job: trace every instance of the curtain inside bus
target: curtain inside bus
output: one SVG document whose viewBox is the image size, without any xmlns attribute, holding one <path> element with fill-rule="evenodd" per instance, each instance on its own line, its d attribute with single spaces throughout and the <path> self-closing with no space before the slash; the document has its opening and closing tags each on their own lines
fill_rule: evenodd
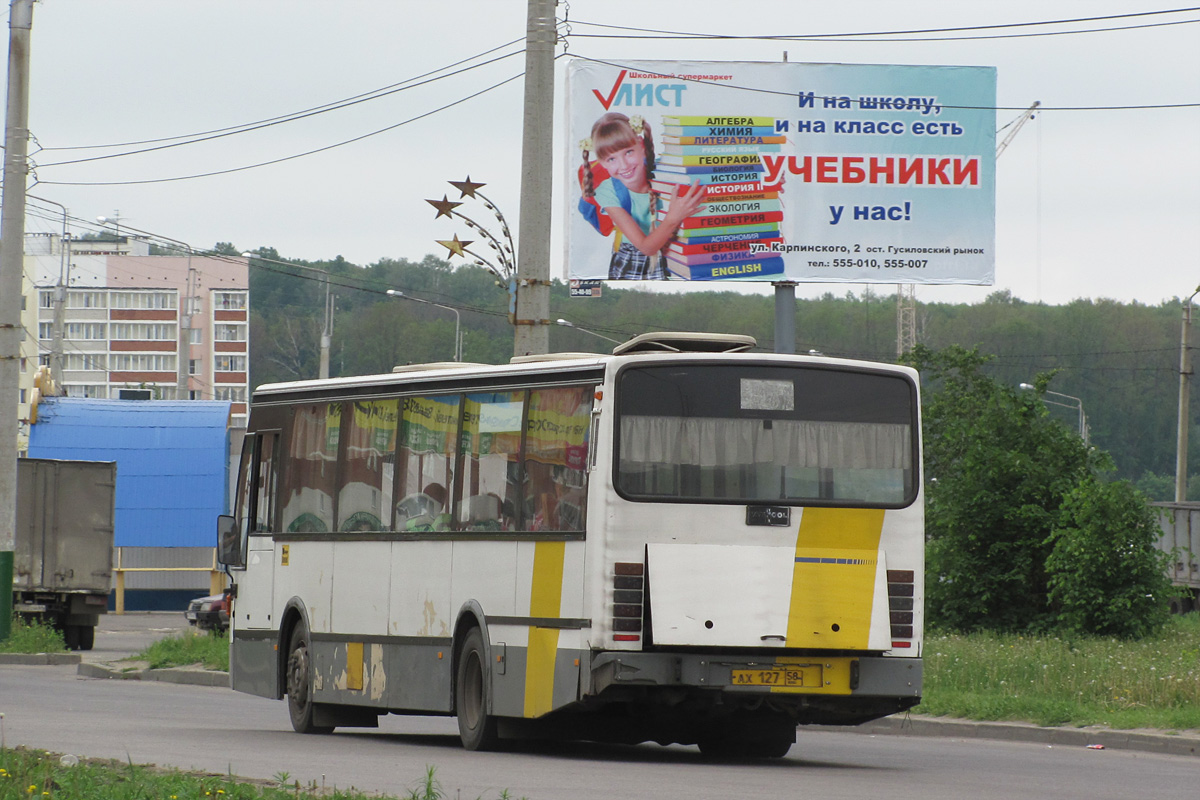
<svg viewBox="0 0 1200 800">
<path fill-rule="evenodd" d="M 846 503 L 889 506 L 906 505 L 915 495 L 913 462 L 914 394 L 908 382 L 899 376 L 831 369 L 692 365 L 625 370 L 619 383 L 618 407 L 620 418 L 618 489 L 631 498 L 693 500 L 708 502 Z"/>
</svg>

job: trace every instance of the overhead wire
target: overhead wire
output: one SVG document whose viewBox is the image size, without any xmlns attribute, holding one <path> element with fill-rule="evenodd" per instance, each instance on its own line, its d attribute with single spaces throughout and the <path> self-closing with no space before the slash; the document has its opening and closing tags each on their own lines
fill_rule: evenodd
<svg viewBox="0 0 1200 800">
<path fill-rule="evenodd" d="M 994 357 L 996 363 L 1029 363 L 1040 360 L 1047 369 L 1055 366 L 1082 374 L 1094 372 L 1107 373 L 1175 373 L 1173 365 L 1126 367 L 1094 364 L 1094 359 L 1118 356 L 1152 356 L 1158 354 L 1172 356 L 1177 351 L 1170 347 L 1064 353 L 1001 354 Z M 313 265 L 271 258 L 252 252 L 248 258 L 249 266 L 282 275 L 354 291 L 386 297 L 388 289 L 394 287 L 369 278 L 343 274 L 339 275 Z M 488 308 L 455 303 L 453 299 L 437 293 L 426 293 L 454 309 L 494 317 L 506 316 L 506 312 Z M 626 337 L 652 330 L 666 330 L 657 326 L 644 326 L 636 331 L 587 322 L 586 328 Z M 149 232 L 137 231 L 161 248 L 185 253 L 183 243 Z M 245 257 L 192 249 L 193 255 L 236 263 Z M 882 352 L 876 353 L 841 353 L 846 357 L 858 357 L 889 361 L 892 355 Z M 67 216 L 79 226 L 106 230 L 84 219 Z M 56 217 L 43 216 L 42 219 L 59 221 L 61 214 Z M 1078 364 L 1069 363 L 1077 358 Z M 46 211 L 37 207 L 38 212 Z"/>
<path fill-rule="evenodd" d="M 574 38 L 593 38 L 718 39 L 775 40 L 817 41 L 828 40 L 838 41 L 875 42 L 887 40 L 874 38 L 862 39 L 855 37 L 882 37 L 911 36 L 920 34 L 964 32 L 1094 22 L 1200 11 L 1200 6 L 1112 15 L 1000 24 L 886 31 L 865 31 L 821 34 L 794 34 L 748 35 L 687 32 L 590 22 L 576 19 L 571 20 L 572 26 L 577 25 L 652 34 L 648 36 L 638 36 L 571 33 Z M 976 37 L 912 38 L 897 41 L 952 41 L 985 38 L 1012 38 L 1023 36 L 1063 35 L 1130 30 L 1141 28 L 1194 23 L 1200 21 L 1192 19 L 1167 22 L 1093 29 Z"/>
<path fill-rule="evenodd" d="M 716 82 L 692 77 L 659 73 L 647 69 L 642 65 L 634 65 L 575 54 L 575 58 L 624 70 L 637 69 L 641 74 L 669 77 L 690 83 L 726 89 L 788 97 L 795 97 L 797 92 Z M 1118 106 L 1039 106 L 1039 111 L 1110 111 L 1133 110 L 1178 109 L 1200 107 L 1200 102 L 1192 103 L 1128 105 Z M 1025 111 L 1027 107 L 960 105 L 938 103 L 942 109 L 997 111 Z M 851 104 L 857 105 L 862 101 L 851 99 Z"/>
<path fill-rule="evenodd" d="M 284 121 L 302 118 L 316 112 L 335 110 L 367 100 L 389 95 L 410 87 L 405 85 L 466 63 L 523 41 L 519 38 L 452 63 L 393 84 L 346 98 L 282 115 L 252 122 L 188 134 L 150 139 L 104 144 L 51 147 L 40 147 L 42 151 L 99 149 L 150 144 L 178 139 L 204 137 L 228 131 L 244 132 Z M 467 70 L 460 71 L 441 76 L 437 80 L 459 74 Z M 522 50 L 499 58 L 520 54 Z"/>
<path fill-rule="evenodd" d="M 165 178 L 118 181 L 47 181 L 38 179 L 35 184 L 54 185 L 91 186 L 140 185 L 173 182 L 229 174 L 281 163 L 327 151 L 364 140 L 415 122 L 461 104 L 499 88 L 523 76 L 523 71 L 483 89 L 429 111 L 380 129 L 332 144 L 282 157 L 252 164 L 222 170 Z"/>
<path fill-rule="evenodd" d="M 43 168 L 98 161 L 136 155 L 205 142 L 266 128 L 326 113 L 422 86 L 506 59 L 521 52 L 517 51 L 435 78 L 415 83 L 387 92 L 325 108 L 298 113 L 248 127 L 244 127 L 200 136 L 182 141 L 118 153 L 45 163 L 38 165 Z M 40 152 L 46 152 L 51 148 L 41 147 Z M 76 148 L 53 148 L 54 149 L 78 149 Z"/>
</svg>

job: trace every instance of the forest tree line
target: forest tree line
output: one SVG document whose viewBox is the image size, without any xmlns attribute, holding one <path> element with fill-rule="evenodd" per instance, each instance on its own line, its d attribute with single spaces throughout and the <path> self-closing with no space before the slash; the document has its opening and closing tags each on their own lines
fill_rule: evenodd
<svg viewBox="0 0 1200 800">
<path fill-rule="evenodd" d="M 1054 372 L 1048 389 L 1082 400 L 1091 444 L 1113 456 L 1117 477 L 1131 480 L 1153 500 L 1173 498 L 1178 401 L 1181 300 L 1152 305 L 1083 299 L 1059 306 L 1025 302 L 998 291 L 979 304 L 917 303 L 917 340 L 933 350 L 957 345 L 994 356 L 985 367 L 991 377 L 1004 384 L 1034 383 L 1040 373 Z M 465 362 L 504 363 L 512 356 L 513 331 L 507 316 L 509 297 L 494 275 L 481 267 L 453 266 L 430 255 L 420 261 L 386 258 L 363 268 L 340 258 L 323 262 L 284 260 L 272 248 L 262 248 L 251 260 L 250 385 L 318 377 L 320 340 L 325 320 L 326 272 L 335 302 L 330 363 L 331 377 L 388 372 L 398 364 L 453 360 L 455 315 L 446 309 L 386 295 L 388 288 L 459 310 Z M 551 292 L 550 319 L 564 318 L 585 329 L 619 341 L 647 331 L 686 330 L 751 334 L 765 353 L 774 350 L 774 298 L 718 290 L 670 294 L 604 284 L 602 298 L 569 298 L 567 284 L 556 280 Z M 896 363 L 897 307 L 891 287 L 880 286 L 796 301 L 796 351 Z M 554 325 L 549 333 L 552 351 L 607 352 L 613 345 L 584 331 Z M 1078 411 L 1067 401 L 1049 411 L 1066 426 L 1078 428 Z M 1189 472 L 1200 472 L 1200 435 L 1192 428 L 1189 437 Z M 1188 497 L 1200 500 L 1200 480 Z M 218 244 L 217 251 L 237 249 Z"/>
</svg>

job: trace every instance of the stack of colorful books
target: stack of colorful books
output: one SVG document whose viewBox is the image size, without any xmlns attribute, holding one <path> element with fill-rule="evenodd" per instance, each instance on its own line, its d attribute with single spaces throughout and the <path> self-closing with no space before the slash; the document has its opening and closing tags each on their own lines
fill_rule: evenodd
<svg viewBox="0 0 1200 800">
<path fill-rule="evenodd" d="M 784 213 L 778 185 L 764 184 L 761 154 L 779 152 L 787 137 L 776 134 L 774 117 L 663 116 L 662 139 L 652 187 L 662 199 L 659 218 L 665 217 L 673 192 L 698 184 L 705 187 L 704 201 L 698 213 L 684 220 L 666 251 L 668 271 L 690 281 L 783 274 L 783 257 L 762 252 L 783 241 L 780 231 Z"/>
</svg>

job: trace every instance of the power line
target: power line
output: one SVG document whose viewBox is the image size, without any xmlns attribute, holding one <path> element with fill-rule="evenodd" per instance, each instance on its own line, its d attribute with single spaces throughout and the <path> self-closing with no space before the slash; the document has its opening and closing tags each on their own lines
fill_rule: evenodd
<svg viewBox="0 0 1200 800">
<path fill-rule="evenodd" d="M 239 134 L 263 129 L 340 109 L 425 85 L 503 60 L 519 53 L 520 51 L 483 62 L 439 77 L 405 86 L 380 94 L 350 101 L 344 101 L 339 105 L 301 112 L 261 123 L 248 127 L 240 127 L 197 137 L 182 141 L 119 153 L 46 163 L 38 166 L 43 168 L 105 160 L 141 154 L 210 141 Z M 81 148 L 42 148 L 43 152 L 53 149 L 83 149 Z M 90 149 L 98 146 L 89 146 Z"/>
<path fill-rule="evenodd" d="M 991 25 L 885 31 L 863 31 L 825 34 L 767 35 L 748 35 L 684 32 L 572 20 L 570 24 L 651 34 L 647 36 L 640 36 L 569 33 L 574 38 L 683 39 L 775 40 L 816 41 L 827 40 L 869 42 L 887 41 L 883 39 L 849 37 L 881 37 L 912 36 L 920 34 L 964 32 L 1091 22 L 1200 11 L 1200 6 L 1165 10 L 1114 15 Z M 1015 38 L 1025 36 L 1068 35 L 1079 33 L 1108 32 L 1193 23 L 1200 20 L 1182 20 L 1160 23 L 1080 30 L 970 37 L 912 38 L 898 40 L 919 42 L 968 40 L 990 38 Z"/>
<path fill-rule="evenodd" d="M 46 181 L 38 180 L 33 184 L 84 186 L 140 185 L 181 181 L 234 173 L 285 162 L 323 152 L 364 140 L 436 114 L 490 92 L 523 76 L 523 72 L 505 79 L 486 88 L 437 108 L 386 127 L 339 142 L 288 156 L 248 165 L 203 173 L 165 178 L 119 181 Z"/>
<path fill-rule="evenodd" d="M 796 92 L 714 82 L 680 75 L 669 75 L 648 70 L 642 65 L 636 66 L 574 54 L 580 60 L 626 70 L 636 70 L 643 74 L 670 78 L 696 84 L 777 96 L 796 97 Z M 1156 104 L 1113 106 L 1039 106 L 1039 111 L 1102 111 L 1179 109 L 1200 107 L 1200 103 L 1179 103 L 1177 104 Z M 944 109 L 995 111 L 1025 111 L 1027 107 L 956 105 L 941 103 L 940 107 Z M 858 105 L 862 100 L 849 99 L 851 104 Z"/>
</svg>

